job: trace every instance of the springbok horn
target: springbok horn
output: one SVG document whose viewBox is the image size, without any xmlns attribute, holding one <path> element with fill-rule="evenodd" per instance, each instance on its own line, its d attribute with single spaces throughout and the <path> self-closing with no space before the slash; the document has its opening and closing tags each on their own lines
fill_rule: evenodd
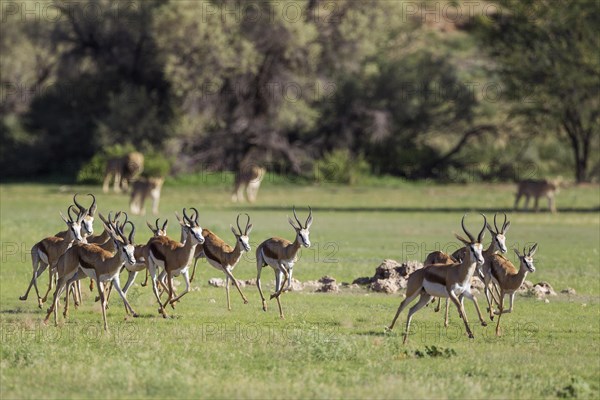
<svg viewBox="0 0 600 400">
<path fill-rule="evenodd" d="M 134 238 L 136 229 L 134 224 L 130 221 L 126 221 L 131 225 L 132 228 L 130 233 L 128 237 L 129 243 L 129 244 L 133 244 L 134 242 Z"/>
<path fill-rule="evenodd" d="M 186 208 L 183 208 L 183 212 L 184 220 L 188 222 L 191 225 L 193 225 L 193 221 L 188 217 L 186 212 Z"/>
<path fill-rule="evenodd" d="M 242 235 L 243 235 L 243 233 L 239 224 L 239 219 L 241 214 L 238 214 L 236 219 L 236 223 L 238 230 L 239 234 Z"/>
<path fill-rule="evenodd" d="M 463 230 L 465 233 L 469 238 L 471 242 L 475 242 L 475 240 L 473 236 L 466 228 L 464 224 L 464 220 L 466 216 L 466 215 L 467 214 L 463 215 L 461 222 L 461 227 L 462 225 Z"/>
<path fill-rule="evenodd" d="M 162 227 L 162 230 L 166 232 L 167 225 L 168 223 L 168 219 L 166 219 L 165 222 Z"/>
<path fill-rule="evenodd" d="M 301 228 L 301 230 L 303 226 L 302 224 L 299 220 L 296 213 L 295 208 L 295 206 L 293 206 L 293 214 L 298 224 L 299 228 Z"/>
<path fill-rule="evenodd" d="M 244 235 L 247 235 L 249 224 L 250 226 L 250 218 L 248 214 L 246 212 L 245 214 L 247 217 L 247 221 L 246 226 L 244 231 Z"/>
<path fill-rule="evenodd" d="M 96 205 L 96 199 L 94 195 L 90 193 L 88 193 L 88 196 L 91 196 L 93 200 L 92 199 L 92 203 L 89 209 L 89 215 L 92 216 L 93 216 L 97 208 Z"/>
<path fill-rule="evenodd" d="M 307 228 L 308 230 L 309 222 L 312 221 L 312 209 L 309 205 L 309 214 L 306 221 L 305 226 L 306 230 Z"/>
<path fill-rule="evenodd" d="M 87 211 L 77 200 L 76 198 L 78 194 L 76 192 L 73 197 L 73 201 L 75 204 L 80 210 L 80 212 Z"/>
<path fill-rule="evenodd" d="M 198 224 L 198 220 L 199 214 L 198 210 L 195 207 L 191 207 L 191 210 L 193 210 L 195 214 L 194 215 L 194 221 L 197 225 Z"/>
<path fill-rule="evenodd" d="M 502 213 L 504 214 L 504 222 L 502 226 L 502 233 L 504 233 L 506 227 L 508 222 L 507 220 L 507 216 L 506 213 Z"/>
<path fill-rule="evenodd" d="M 481 243 L 483 239 L 485 232 L 486 225 L 487 223 L 487 219 L 485 215 L 484 214 L 480 214 L 483 216 L 484 220 L 483 226 L 478 236 L 478 243 Z"/>
<path fill-rule="evenodd" d="M 72 209 L 73 211 L 77 215 L 77 219 L 79 216 L 79 212 L 75 211 L 73 205 L 70 205 L 68 208 L 68 215 L 70 222 L 73 222 L 74 220 L 71 214 Z"/>
<path fill-rule="evenodd" d="M 501 232 L 498 229 L 496 220 L 497 216 L 497 213 L 495 213 L 494 216 L 494 222 L 495 232 L 497 233 Z"/>
</svg>

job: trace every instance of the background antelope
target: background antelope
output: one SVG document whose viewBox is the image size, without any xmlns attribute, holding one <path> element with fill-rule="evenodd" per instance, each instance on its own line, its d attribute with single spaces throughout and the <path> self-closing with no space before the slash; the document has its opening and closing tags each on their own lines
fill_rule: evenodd
<svg viewBox="0 0 600 400">
<path fill-rule="evenodd" d="M 123 156 L 110 158 L 107 161 L 103 181 L 103 192 L 106 193 L 109 191 L 109 184 L 111 179 L 114 179 L 113 190 L 118 193 L 123 190 L 127 191 L 129 182 L 140 174 L 144 168 L 144 157 L 142 153 L 136 152 L 132 152 Z"/>
<path fill-rule="evenodd" d="M 145 201 L 147 197 L 150 197 L 152 201 L 152 213 L 156 216 L 159 212 L 159 203 L 162 186 L 164 182 L 164 178 L 153 177 L 149 178 L 144 178 L 133 182 L 130 200 L 130 209 L 133 214 L 138 215 L 138 214 L 145 215 Z"/>
<path fill-rule="evenodd" d="M 72 245 L 73 241 L 83 241 L 81 233 L 81 223 L 87 212 L 80 212 L 74 220 L 71 214 L 72 205 L 68 210 L 69 220 L 60 212 L 61 217 L 67 226 L 67 230 L 64 238 L 53 236 L 43 239 L 34 245 L 31 250 L 33 274 L 25 294 L 18 299 L 25 301 L 28 297 L 29 292 L 32 286 L 35 288 L 38 300 L 38 306 L 41 308 L 46 299 L 52 287 L 53 273 L 54 275 L 56 264 L 60 256 Z M 49 268 L 49 278 L 48 289 L 42 299 L 37 286 L 37 278 L 44 272 L 46 268 Z"/>
<path fill-rule="evenodd" d="M 47 324 L 50 314 L 54 313 L 55 324 L 58 324 L 57 315 L 58 299 L 63 290 L 70 284 L 86 276 L 96 281 L 99 295 L 101 301 L 104 330 L 108 331 L 106 315 L 106 300 L 104 292 L 104 282 L 111 282 L 123 300 L 127 313 L 135 317 L 137 316 L 120 287 L 119 274 L 124 263 L 131 265 L 135 264 L 134 247 L 135 226 L 129 221 L 132 228 L 127 238 L 118 225 L 113 225 L 100 215 L 105 225 L 105 229 L 109 230 L 117 252 L 113 254 L 93 244 L 82 243 L 72 247 L 59 259 L 57 267 L 58 279 L 52 305 L 48 311 L 43 323 Z M 68 316 L 68 295 L 65 303 L 64 318 Z"/>
<path fill-rule="evenodd" d="M 236 174 L 232 196 L 232 202 L 244 202 L 244 193 L 246 194 L 247 200 L 251 203 L 256 200 L 258 190 L 266 172 L 266 169 L 255 165 L 250 165 L 246 166 L 242 166 Z"/>
<path fill-rule="evenodd" d="M 535 267 L 533 263 L 533 256 L 537 250 L 538 244 L 536 243 L 526 251 L 524 246 L 522 254 L 519 254 L 518 249 L 513 249 L 519 259 L 520 265 L 518 270 L 508 259 L 500 255 L 496 254 L 492 256 L 491 265 L 491 273 L 487 279 L 486 286 L 491 279 L 500 287 L 500 296 L 498 304 L 499 309 L 496 313 L 498 317 L 496 328 L 496 335 L 500 336 L 500 319 L 502 314 L 512 312 L 515 294 L 525 280 L 528 272 L 535 272 Z M 510 306 L 508 310 L 504 310 L 503 303 L 505 294 L 509 295 Z"/>
<path fill-rule="evenodd" d="M 257 265 L 257 285 L 259 293 L 261 297 L 263 310 L 267 312 L 267 304 L 262 291 L 260 279 L 262 268 L 268 265 L 274 270 L 276 280 L 275 293 L 270 296 L 270 299 L 276 298 L 281 318 L 284 318 L 280 300 L 280 296 L 287 281 L 287 290 L 291 289 L 293 270 L 294 265 L 297 260 L 297 254 L 301 246 L 308 248 L 311 244 L 309 238 L 309 230 L 313 221 L 312 210 L 309 206 L 309 215 L 303 227 L 296 214 L 295 207 L 293 207 L 293 214 L 297 223 L 297 227 L 292 219 L 288 215 L 288 221 L 295 231 L 296 235 L 294 242 L 278 237 L 273 237 L 264 241 L 258 246 L 256 251 Z"/>
<path fill-rule="evenodd" d="M 470 240 L 467 240 L 456 234 L 455 236 L 466 245 L 465 257 L 462 262 L 444 266 L 430 265 L 415 271 L 409 276 L 407 284 L 406 297 L 401 303 L 388 330 L 392 330 L 402 310 L 418 296 L 420 296 L 418 302 L 409 309 L 403 343 L 407 341 L 412 316 L 434 297 L 448 297 L 454 302 L 465 325 L 466 331 L 470 339 L 474 337 L 469 325 L 463 305 L 458 296 L 463 294 L 469 298 L 473 298 L 470 292 L 471 279 L 475 270 L 477 263 L 483 264 L 482 247 L 482 242 L 485 232 L 487 222 L 484 215 L 484 224 L 476 240 L 464 226 L 464 215 L 461 222 L 463 230 Z"/>
<path fill-rule="evenodd" d="M 181 243 L 164 236 L 150 238 L 147 244 L 148 248 L 148 269 L 152 282 L 153 291 L 159 304 L 159 311 L 165 319 L 168 317 L 165 308 L 169 303 L 173 306 L 175 302 L 189 292 L 190 286 L 188 271 L 189 265 L 193 257 L 196 246 L 203 243 L 202 229 L 198 222 L 198 211 L 192 208 L 195 212 L 195 219 L 191 219 L 187 216 L 185 208 L 183 211 L 184 219 L 181 223 L 182 227 L 185 231 L 186 238 L 185 243 Z M 159 267 L 164 269 L 158 279 L 162 281 L 162 276 L 166 277 L 169 293 L 168 297 L 164 304 L 161 301 L 157 286 L 157 271 Z M 184 292 L 175 298 L 174 295 L 172 278 L 180 274 L 184 276 L 186 288 Z"/>
<path fill-rule="evenodd" d="M 215 234 L 206 228 L 202 232 L 205 240 L 202 245 L 197 247 L 201 250 L 201 256 L 205 257 L 211 266 L 225 273 L 226 277 L 226 281 L 225 285 L 228 310 L 231 310 L 229 288 L 231 280 L 240 294 L 245 304 L 249 303 L 247 299 L 240 288 L 236 278 L 233 275 L 233 270 L 239 261 L 243 253 L 251 250 L 249 242 L 249 234 L 254 226 L 250 222 L 250 218 L 247 213 L 247 222 L 244 230 L 241 229 L 239 222 L 239 213 L 236 220 L 237 230 L 230 224 L 230 228 L 236 239 L 236 243 L 234 249 Z M 193 275 L 195 272 L 196 259 L 195 258 Z"/>
<path fill-rule="evenodd" d="M 555 199 L 555 195 L 558 191 L 558 184 L 549 180 L 543 179 L 545 180 L 524 180 L 519 182 L 515 199 L 514 209 L 517 210 L 519 201 L 520 201 L 521 197 L 525 196 L 524 210 L 528 210 L 530 197 L 534 197 L 534 210 L 539 212 L 539 198 L 543 196 L 548 199 L 548 205 L 549 209 L 552 213 L 556 213 Z"/>
</svg>

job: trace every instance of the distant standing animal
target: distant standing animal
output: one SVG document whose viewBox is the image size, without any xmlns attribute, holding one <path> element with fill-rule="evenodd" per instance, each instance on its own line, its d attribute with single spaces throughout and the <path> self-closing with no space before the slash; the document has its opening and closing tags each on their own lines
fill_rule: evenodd
<svg viewBox="0 0 600 400">
<path fill-rule="evenodd" d="M 145 208 L 144 204 L 147 197 L 149 196 L 152 200 L 152 211 L 155 216 L 160 211 L 158 210 L 162 186 L 164 182 L 164 178 L 144 178 L 133 182 L 130 200 L 130 209 L 133 214 L 138 215 L 145 215 Z"/>
<path fill-rule="evenodd" d="M 539 198 L 543 196 L 548 199 L 548 206 L 551 212 L 556 213 L 556 208 L 554 199 L 555 195 L 558 191 L 558 185 L 555 183 L 545 179 L 543 180 L 525 180 L 518 183 L 518 189 L 515 200 L 514 207 L 517 211 L 519 202 L 522 196 L 525 196 L 525 210 L 529 210 L 529 201 L 532 196 L 535 198 L 534 208 L 536 212 L 539 210 Z"/>
<path fill-rule="evenodd" d="M 127 191 L 129 182 L 139 175 L 144 170 L 144 155 L 138 152 L 132 152 L 122 156 L 108 159 L 104 175 L 103 186 L 103 192 L 106 193 L 109 191 L 109 182 L 114 177 L 113 190 L 118 193 L 122 190 Z"/>
<path fill-rule="evenodd" d="M 236 175 L 232 197 L 233 202 L 244 202 L 244 191 L 247 199 L 250 203 L 255 202 L 258 190 L 266 172 L 266 169 L 256 165 L 242 166 Z"/>
</svg>

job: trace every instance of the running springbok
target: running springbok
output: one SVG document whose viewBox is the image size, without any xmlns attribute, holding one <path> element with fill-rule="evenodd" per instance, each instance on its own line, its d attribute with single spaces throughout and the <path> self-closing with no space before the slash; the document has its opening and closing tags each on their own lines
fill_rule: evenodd
<svg viewBox="0 0 600 400">
<path fill-rule="evenodd" d="M 249 234 L 254 226 L 250 222 L 250 218 L 247 213 L 247 222 L 244 230 L 241 229 L 239 222 L 239 213 L 236 220 L 237 230 L 230 224 L 231 230 L 237 240 L 234 249 L 215 234 L 206 228 L 202 231 L 205 241 L 201 246 L 201 255 L 207 259 L 210 265 L 226 274 L 226 281 L 225 285 L 228 310 L 231 310 L 230 297 L 229 290 L 231 280 L 240 294 L 245 304 L 249 303 L 247 299 L 240 288 L 236 278 L 233 275 L 233 270 L 241 258 L 243 253 L 251 250 L 249 242 Z M 195 271 L 195 262 L 194 264 L 194 273 Z"/>
<path fill-rule="evenodd" d="M 183 210 L 184 220 L 180 222 L 186 236 L 185 244 L 173 240 L 165 236 L 151 237 L 147 243 L 148 249 L 148 270 L 152 280 L 153 291 L 159 305 L 159 311 L 165 319 L 168 317 L 165 308 L 169 302 L 173 308 L 175 303 L 190 291 L 190 286 L 188 269 L 197 245 L 204 243 L 204 238 L 202 235 L 202 229 L 198 222 L 198 211 L 192 208 L 196 212 L 194 220 L 188 218 L 185 207 Z M 186 285 L 185 291 L 176 297 L 174 297 L 172 278 L 181 274 L 184 277 Z M 157 286 L 157 280 L 163 281 L 162 276 L 166 276 L 169 294 L 164 304 L 161 301 Z M 157 269 L 163 268 L 163 272 L 157 278 Z"/>
<path fill-rule="evenodd" d="M 477 266 L 478 277 L 485 283 L 485 276 L 490 276 L 491 260 L 493 255 L 499 253 L 506 253 L 506 235 L 511 223 L 507 220 L 507 216 L 504 212 L 504 221 L 500 230 L 497 224 L 497 212 L 494 216 L 494 229 L 489 224 L 485 224 L 492 237 L 490 245 L 482 253 L 484 260 L 484 264 Z M 430 253 L 423 265 L 442 264 L 446 265 L 455 263 L 463 259 L 466 248 L 462 247 L 450 255 L 437 251 Z M 499 290 L 493 283 L 491 289 L 488 285 L 484 285 L 484 292 L 488 306 L 488 311 L 490 314 L 490 319 L 493 320 L 493 301 L 498 302 Z M 447 297 L 445 309 L 445 319 L 444 326 L 448 327 L 449 300 Z M 479 307 L 476 301 L 474 302 L 480 321 L 483 326 L 487 325 L 480 313 Z M 437 312 L 440 308 L 440 299 L 438 299 L 438 304 L 435 310 Z M 493 292 L 494 288 L 497 296 L 495 298 Z M 462 303 L 462 295 L 460 298 Z"/>
<path fill-rule="evenodd" d="M 469 300 L 473 297 L 470 291 L 471 279 L 478 263 L 483 264 L 482 247 L 481 243 L 483 239 L 487 222 L 486 217 L 482 214 L 484 218 L 484 224 L 476 240 L 464 225 L 464 215 L 461 222 L 464 233 L 468 236 L 469 240 L 464 239 L 459 234 L 454 235 L 466 246 L 467 250 L 461 263 L 439 266 L 434 264 L 415 271 L 409 276 L 407 284 L 406 297 L 401 303 L 388 330 L 392 330 L 402 310 L 418 296 L 420 296 L 419 301 L 409 311 L 403 343 L 407 342 L 412 316 L 434 297 L 449 297 L 455 304 L 464 323 L 469 338 L 475 338 L 469 326 L 463 305 L 459 299 L 460 295 L 464 294 Z"/>
<path fill-rule="evenodd" d="M 264 241 L 258 246 L 256 251 L 257 265 L 257 286 L 261 297 L 262 303 L 263 311 L 267 311 L 267 304 L 262 291 L 260 279 L 262 268 L 268 265 L 274 270 L 276 281 L 275 293 L 270 296 L 270 299 L 276 298 L 281 318 L 284 318 L 280 300 L 281 295 L 287 282 L 287 290 L 291 290 L 292 277 L 294 264 L 297 260 L 297 254 L 301 246 L 308 248 L 311 244 L 309 238 L 309 230 L 313 221 L 312 210 L 309 206 L 309 215 L 305 223 L 304 228 L 298 218 L 294 206 L 293 211 L 297 226 L 288 215 L 288 221 L 295 231 L 296 235 L 294 242 L 278 237 L 273 237 Z"/>
<path fill-rule="evenodd" d="M 123 264 L 135 265 L 134 246 L 135 226 L 129 221 L 132 228 L 128 237 L 125 236 L 121 228 L 117 225 L 113 225 L 100 214 L 105 227 L 110 233 L 117 252 L 113 254 L 93 244 L 78 244 L 72 247 L 61 256 L 57 264 L 58 279 L 52 305 L 48 311 L 43 323 L 47 324 L 51 314 L 54 313 L 54 319 L 56 326 L 58 322 L 57 317 L 58 300 L 63 290 L 72 283 L 86 276 L 96 281 L 101 302 L 104 330 L 108 331 L 106 315 L 106 300 L 104 292 L 104 282 L 111 282 L 123 300 L 128 314 L 137 315 L 130 305 L 120 287 L 119 275 Z M 68 316 L 68 295 L 65 302 L 64 318 Z"/>
<path fill-rule="evenodd" d="M 503 313 L 511 313 L 513 309 L 513 305 L 515 293 L 520 287 L 524 281 L 528 272 L 535 273 L 535 267 L 533 261 L 533 256 L 537 250 L 538 244 L 536 243 L 526 252 L 524 247 L 521 255 L 517 249 L 513 249 L 519 259 L 520 265 L 518 270 L 508 259 L 498 254 L 493 255 L 491 261 L 491 274 L 487 277 L 486 286 L 493 280 L 500 288 L 500 298 L 498 304 L 499 310 L 495 312 L 498 316 L 496 328 L 496 335 L 500 336 L 500 318 Z M 508 310 L 504 310 L 503 303 L 505 294 L 509 295 L 510 306 Z"/>
<path fill-rule="evenodd" d="M 24 295 L 18 298 L 23 301 L 27 300 L 31 288 L 34 287 L 37 295 L 39 309 L 46 300 L 49 293 L 52 288 L 53 276 L 58 259 L 67 249 L 71 247 L 74 241 L 80 242 L 84 240 L 81 234 L 81 224 L 86 213 L 81 211 L 75 220 L 71 214 L 72 204 L 68 210 L 69 220 L 60 212 L 61 217 L 67 226 L 67 230 L 64 238 L 53 236 L 45 238 L 34 245 L 31 249 L 33 274 L 28 287 Z M 49 268 L 49 281 L 48 288 L 43 298 L 40 295 L 37 284 L 37 279 L 47 268 Z"/>
</svg>

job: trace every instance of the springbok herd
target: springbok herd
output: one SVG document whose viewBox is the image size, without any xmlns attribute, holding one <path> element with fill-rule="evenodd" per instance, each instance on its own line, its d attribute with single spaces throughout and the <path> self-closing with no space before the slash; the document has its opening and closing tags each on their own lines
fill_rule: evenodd
<svg viewBox="0 0 600 400">
<path fill-rule="evenodd" d="M 134 244 L 136 228 L 125 212 L 109 213 L 107 218 L 99 213 L 105 231 L 98 235 L 93 234 L 94 217 L 97 209 L 95 196 L 89 193 L 92 202 L 88 209 L 78 202 L 76 193 L 73 198 L 74 205 L 68 206 L 67 217 L 60 213 L 68 229 L 40 241 L 31 248 L 33 272 L 28 288 L 20 300 L 26 300 L 31 289 L 35 288 L 40 309 L 57 281 L 51 305 L 44 320 L 46 325 L 52 313 L 56 325 L 60 295 L 66 291 L 63 316 L 67 318 L 71 295 L 77 308 L 81 300 L 80 280 L 88 276 L 91 280 L 90 289 L 96 284 L 103 317 L 104 329 L 108 330 L 106 315 L 107 304 L 112 288 L 121 296 L 127 315 L 138 316 L 125 296 L 139 272 L 146 271 L 146 283 L 150 276 L 153 292 L 159 306 L 158 312 L 167 319 L 167 305 L 174 307 L 190 289 L 190 283 L 194 278 L 196 263 L 199 257 L 206 258 L 211 266 L 223 272 L 226 277 L 227 308 L 231 310 L 229 291 L 230 283 L 234 284 L 245 303 L 249 303 L 232 272 L 244 252 L 250 251 L 249 237 L 252 227 L 249 215 L 242 230 L 238 213 L 236 227 L 230 225 L 237 242 L 233 248 L 208 229 L 201 228 L 198 221 L 199 213 L 194 207 L 190 215 L 183 208 L 183 218 L 175 213 L 181 228 L 180 241 L 167 237 L 167 220 L 161 225 L 158 218 L 153 225 L 146 222 L 153 235 L 146 244 Z M 388 329 L 392 330 L 402 310 L 418 296 L 418 302 L 409 309 L 404 338 L 406 343 L 413 315 L 435 297 L 446 299 L 445 327 L 448 325 L 448 305 L 450 299 L 455 304 L 464 323 L 467 335 L 473 338 L 462 301 L 465 296 L 474 303 L 481 325 L 486 325 L 475 296 L 471 292 L 471 280 L 475 272 L 483 282 L 490 320 L 497 316 L 496 334 L 500 336 L 500 316 L 512 312 L 515 293 L 525 279 L 528 272 L 534 272 L 533 258 L 538 244 L 520 253 L 515 249 L 521 265 L 517 268 L 500 253 L 506 253 L 506 233 L 510 226 L 506 213 L 500 229 L 494 216 L 494 228 L 490 225 L 483 214 L 483 225 L 476 238 L 466 229 L 463 216 L 461 226 L 467 238 L 455 235 L 466 246 L 449 255 L 439 251 L 428 254 L 423 266 L 408 277 L 406 297 L 401 303 Z M 294 242 L 274 236 L 262 242 L 256 249 L 257 271 L 257 286 L 262 302 L 262 309 L 267 312 L 267 303 L 261 287 L 261 270 L 268 265 L 275 271 L 275 292 L 269 296 L 277 300 L 280 317 L 284 317 L 280 298 L 282 293 L 291 289 L 293 269 L 300 247 L 310 247 L 309 232 L 313 219 L 309 206 L 309 215 L 303 225 L 293 208 L 294 220 L 287 218 L 296 233 Z M 36 281 L 47 268 L 49 272 L 48 289 L 42 298 Z M 185 290 L 177 296 L 173 287 L 173 278 L 180 275 L 185 279 Z M 482 245 L 486 228 L 492 236 L 491 244 L 484 250 Z M 129 273 L 125 286 L 121 289 L 120 274 L 125 269 Z M 505 295 L 509 295 L 510 307 L 505 310 L 503 304 Z M 189 270 L 193 260 L 193 271 L 190 278 Z M 166 293 L 166 300 L 160 300 Z"/>
</svg>

